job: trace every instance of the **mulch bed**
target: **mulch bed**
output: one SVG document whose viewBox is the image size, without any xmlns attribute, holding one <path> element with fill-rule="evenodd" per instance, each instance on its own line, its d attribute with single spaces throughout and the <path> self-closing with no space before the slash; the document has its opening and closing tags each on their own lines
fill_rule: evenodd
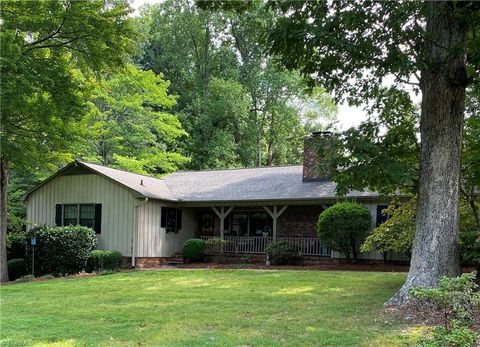
<svg viewBox="0 0 480 347">
<path fill-rule="evenodd" d="M 357 271 L 380 272 L 408 272 L 409 267 L 407 265 L 389 264 L 378 263 L 366 264 L 324 264 L 302 265 L 268 266 L 261 263 L 192 263 L 190 264 L 183 264 L 175 266 L 175 268 L 196 269 L 249 269 L 272 270 L 306 270 L 329 271 Z"/>
</svg>

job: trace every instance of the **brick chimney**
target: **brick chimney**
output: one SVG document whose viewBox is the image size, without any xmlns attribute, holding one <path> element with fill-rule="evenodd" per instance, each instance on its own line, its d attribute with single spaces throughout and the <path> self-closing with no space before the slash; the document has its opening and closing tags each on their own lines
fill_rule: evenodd
<svg viewBox="0 0 480 347">
<path fill-rule="evenodd" d="M 327 131 L 316 131 L 305 137 L 304 142 L 303 174 L 303 178 L 302 181 L 306 182 L 311 181 L 326 180 L 328 175 L 323 169 L 322 171 L 319 154 L 324 146 L 329 143 L 333 132 Z"/>
</svg>

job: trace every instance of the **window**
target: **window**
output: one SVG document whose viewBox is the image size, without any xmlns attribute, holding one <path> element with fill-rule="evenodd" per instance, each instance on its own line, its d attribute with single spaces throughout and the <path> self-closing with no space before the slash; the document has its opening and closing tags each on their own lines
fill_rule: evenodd
<svg viewBox="0 0 480 347">
<path fill-rule="evenodd" d="M 388 207 L 387 205 L 377 205 L 376 220 L 376 226 L 379 226 L 390 218 L 390 216 L 382 213 L 382 211 Z"/>
<path fill-rule="evenodd" d="M 101 216 L 102 204 L 57 204 L 56 209 L 55 222 L 57 226 L 79 225 L 91 228 L 98 234 L 102 233 L 101 232 Z"/>
<path fill-rule="evenodd" d="M 76 205 L 64 205 L 63 214 L 63 224 L 61 224 L 67 226 L 70 225 L 75 225 L 79 224 L 78 219 L 78 205 L 74 204 Z"/>
<path fill-rule="evenodd" d="M 166 229 L 166 232 L 173 232 L 177 233 L 181 229 L 182 219 L 182 210 L 180 209 L 169 207 L 161 207 L 161 227 Z"/>
<path fill-rule="evenodd" d="M 214 216 L 213 212 L 209 212 L 203 211 L 200 214 L 200 233 L 201 231 L 203 236 L 205 233 L 212 234 L 214 229 Z"/>
<path fill-rule="evenodd" d="M 88 205 L 80 205 L 79 224 L 83 226 L 89 227 L 93 229 L 94 229 L 94 224 L 95 218 L 94 220 L 95 212 L 95 207 L 92 203 Z"/>
</svg>

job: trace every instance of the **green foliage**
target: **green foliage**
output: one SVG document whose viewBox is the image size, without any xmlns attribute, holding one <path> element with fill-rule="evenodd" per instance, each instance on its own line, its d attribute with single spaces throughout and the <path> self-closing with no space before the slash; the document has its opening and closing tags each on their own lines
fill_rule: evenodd
<svg viewBox="0 0 480 347">
<path fill-rule="evenodd" d="M 278 54 L 283 64 L 289 68 L 298 69 L 304 74 L 330 91 L 335 91 L 338 99 L 346 99 L 353 104 L 363 104 L 367 99 L 376 100 L 385 82 L 385 76 L 389 75 L 395 78 L 394 88 L 401 90 L 411 89 L 419 91 L 417 72 L 437 66 L 432 62 L 427 62 L 424 50 L 420 48 L 425 46 L 425 22 L 428 11 L 428 2 L 319 2 L 295 0 L 291 1 L 269 1 L 270 7 L 279 13 L 268 38 L 271 53 Z M 476 34 L 479 11 L 473 3 L 466 2 L 458 6 L 452 4 L 452 9 L 459 18 L 463 18 L 468 26 L 468 33 L 465 44 L 468 50 L 468 72 L 473 81 L 477 80 L 480 58 L 478 54 L 479 40 Z M 454 54 L 463 54 L 459 48 Z"/>
<path fill-rule="evenodd" d="M 65 151 L 77 135 L 74 122 L 79 120 L 86 112 L 85 103 L 88 92 L 87 77 L 93 74 L 119 67 L 123 64 L 126 54 L 132 52 L 134 32 L 129 16 L 130 10 L 126 3 L 110 1 L 9 1 L 2 3 L 1 42 L 2 73 L 1 86 L 2 134 L 1 138 L 2 158 L 12 161 L 12 168 L 33 167 L 47 157 L 52 161 L 64 161 L 71 157 Z"/>
<path fill-rule="evenodd" d="M 245 136 L 251 129 L 248 125 L 248 100 L 242 86 L 236 82 L 212 78 L 204 94 L 194 99 L 187 112 L 194 118 L 183 117 L 183 121 L 189 125 L 187 129 L 192 141 L 190 150 L 196 155 L 192 155 L 192 166 L 196 168 L 218 168 L 235 167 L 241 161 L 240 157 L 245 155 L 247 161 L 249 148 L 251 144 Z"/>
<path fill-rule="evenodd" d="M 26 264 L 24 259 L 13 259 L 8 261 L 8 270 L 9 280 L 12 281 L 16 280 L 21 277 L 25 276 L 27 273 L 27 269 Z"/>
<path fill-rule="evenodd" d="M 224 248 L 228 243 L 229 242 L 225 240 L 217 237 L 212 237 L 214 238 L 209 238 L 206 242 L 206 253 L 213 254 L 218 253 L 222 253 L 223 255 Z"/>
<path fill-rule="evenodd" d="M 87 112 L 86 104 L 90 87 L 88 81 L 104 72 L 120 68 L 125 62 L 127 54 L 132 53 L 134 33 L 128 3 L 124 1 L 108 0 L 104 1 L 98 0 L 88 1 L 52 0 L 48 1 L 5 1 L 1 3 L 0 38 L 0 56 L 1 66 L 0 93 L 1 127 L 0 132 L 1 164 L 7 174 L 11 170 L 21 174 L 27 172 L 27 176 L 35 176 L 39 167 L 54 170 L 61 164 L 73 160 L 72 149 L 80 138 L 79 121 Z M 0 233 L 3 241 L 8 227 L 2 220 Z M 11 212 L 8 220 L 15 220 L 12 215 L 21 219 L 24 211 L 20 209 L 19 213 Z M 1 278 L 6 279 L 6 265 L 2 257 Z M 7 204 L 1 204 L 2 216 L 7 210 Z M 5 248 L 0 250 L 2 256 L 7 253 Z M 2 193 L 10 190 L 2 186 Z M 20 190 L 10 191 L 16 195 Z"/>
<path fill-rule="evenodd" d="M 351 128 L 334 136 L 331 145 L 323 155 L 325 159 L 324 164 L 332 174 L 332 179 L 337 183 L 336 192 L 343 195 L 352 189 L 361 190 L 366 188 L 386 194 L 390 194 L 400 191 L 414 194 L 417 190 L 418 172 L 419 168 L 418 159 L 419 145 L 417 137 L 419 117 L 418 112 L 409 97 L 408 93 L 391 88 L 381 90 L 382 99 L 376 104 L 380 111 L 376 117 L 372 117 L 355 128 Z"/>
<path fill-rule="evenodd" d="M 471 230 L 469 231 L 465 231 L 460 233 L 460 251 L 462 259 L 462 263 L 468 265 L 474 266 L 477 268 L 477 272 L 480 268 L 480 231 Z"/>
<path fill-rule="evenodd" d="M 94 250 L 89 253 L 89 255 L 86 268 L 88 272 L 94 272 L 92 271 L 99 272 L 105 270 L 117 270 L 121 266 L 122 260 L 122 254 L 119 252 L 114 250 L 112 251 L 106 250 L 108 251 L 100 250 Z"/>
<path fill-rule="evenodd" d="M 397 201 L 392 202 L 382 213 L 391 217 L 386 221 L 372 230 L 372 233 L 367 237 L 364 243 L 361 247 L 362 251 L 367 252 L 376 250 L 380 253 L 385 254 L 391 251 L 403 253 L 410 257 L 415 231 L 416 198 L 413 198 L 403 204 Z"/>
<path fill-rule="evenodd" d="M 452 323 L 452 327 L 448 329 L 442 326 L 435 326 L 429 335 L 420 338 L 416 345 L 420 347 L 437 347 L 441 346 L 450 347 L 475 347 L 478 340 L 478 334 L 473 331 L 469 328 L 458 324 L 454 321 Z"/>
<path fill-rule="evenodd" d="M 367 208 L 359 204 L 350 202 L 338 203 L 328 208 L 321 213 L 318 220 L 318 237 L 322 242 L 327 244 L 333 249 L 344 253 L 349 261 L 352 254 L 353 260 L 357 261 L 357 252 L 358 244 L 364 241 L 365 237 L 371 229 L 372 225 L 372 218 L 370 213 Z"/>
<path fill-rule="evenodd" d="M 26 235 L 24 231 L 17 232 L 13 231 L 11 232 L 7 232 L 6 244 L 7 248 L 7 259 L 25 258 L 26 254 Z"/>
<path fill-rule="evenodd" d="M 285 241 L 273 241 L 268 244 L 266 249 L 269 261 L 273 265 L 292 265 L 296 264 L 301 260 L 298 253 L 298 249 L 294 246 Z"/>
<path fill-rule="evenodd" d="M 475 277 L 472 275 L 465 275 L 455 278 L 449 278 L 445 277 L 441 278 L 438 288 L 418 288 L 412 289 L 408 292 L 413 298 L 417 299 L 418 309 L 434 309 L 439 311 L 439 316 L 443 321 L 443 325 L 435 327 L 430 336 L 421 339 L 419 345 L 424 346 L 436 346 L 469 347 L 474 346 L 480 337 L 480 335 L 473 330 L 474 325 L 478 323 L 476 320 L 480 312 L 480 293 L 478 285 L 475 284 Z"/>
<path fill-rule="evenodd" d="M 66 227 L 40 227 L 31 229 L 27 233 L 28 238 L 35 236 L 37 241 L 35 248 L 35 276 L 39 276 L 49 274 L 58 275 L 75 274 L 80 272 L 85 269 L 90 252 L 96 246 L 96 237 L 95 233 L 92 229 L 80 226 L 68 226 Z M 28 260 L 30 265 L 32 260 L 32 246 L 28 244 L 27 249 Z"/>
<path fill-rule="evenodd" d="M 393 251 L 406 254 L 407 256 L 411 255 L 415 232 L 416 212 L 416 199 L 415 197 L 403 203 L 395 200 L 381 213 L 388 215 L 389 219 L 377 227 L 373 229 L 372 233 L 367 237 L 361 248 L 362 251 L 371 251 L 375 250 L 383 254 Z M 461 254 L 464 264 L 468 264 L 473 265 L 480 264 L 480 249 L 479 232 L 476 228 L 476 223 L 471 209 L 465 201 L 461 201 L 460 206 L 460 236 Z"/>
<path fill-rule="evenodd" d="M 183 245 L 183 256 L 186 260 L 191 261 L 202 261 L 204 257 L 205 253 L 206 245 L 206 241 L 199 239 L 188 239 Z"/>
<path fill-rule="evenodd" d="M 94 85 L 90 107 L 90 112 L 84 120 L 85 134 L 85 146 L 81 149 L 81 153 L 88 160 L 144 174 L 152 173 L 156 174 L 174 171 L 189 161 L 178 152 L 178 140 L 186 134 L 177 116 L 166 112 L 175 105 L 175 97 L 168 94 L 169 82 L 162 79 L 162 75 L 157 75 L 151 71 L 142 71 L 132 65 L 128 65 L 125 70 L 120 73 L 107 76 L 105 80 L 100 83 Z"/>
<path fill-rule="evenodd" d="M 274 13 L 261 3 L 251 4 L 250 11 L 242 13 L 227 11 L 207 11 L 191 2 L 167 0 L 158 5 L 145 7 L 136 23 L 143 36 L 139 44 L 142 52 L 136 59 L 142 67 L 165 75 L 172 83 L 171 92 L 180 97 L 174 110 L 180 114 L 183 125 L 190 136 L 185 139 L 185 151 L 192 159 L 190 166 L 195 169 L 291 164 L 300 162 L 302 157 L 302 137 L 314 128 L 322 128 L 335 118 L 336 108 L 330 96 L 322 89 L 316 89 L 310 94 L 305 93 L 305 83 L 298 73 L 279 66 L 271 56 L 265 53 L 265 37 L 270 29 Z"/>
</svg>

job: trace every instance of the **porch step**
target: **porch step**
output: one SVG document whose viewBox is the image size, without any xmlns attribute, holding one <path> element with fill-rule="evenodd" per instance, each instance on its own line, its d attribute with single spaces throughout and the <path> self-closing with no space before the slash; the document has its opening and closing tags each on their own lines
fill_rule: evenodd
<svg viewBox="0 0 480 347">
<path fill-rule="evenodd" d="M 175 257 L 168 257 L 164 259 L 164 264 L 173 265 L 175 265 L 184 264 L 183 257 L 173 256 Z"/>
</svg>

